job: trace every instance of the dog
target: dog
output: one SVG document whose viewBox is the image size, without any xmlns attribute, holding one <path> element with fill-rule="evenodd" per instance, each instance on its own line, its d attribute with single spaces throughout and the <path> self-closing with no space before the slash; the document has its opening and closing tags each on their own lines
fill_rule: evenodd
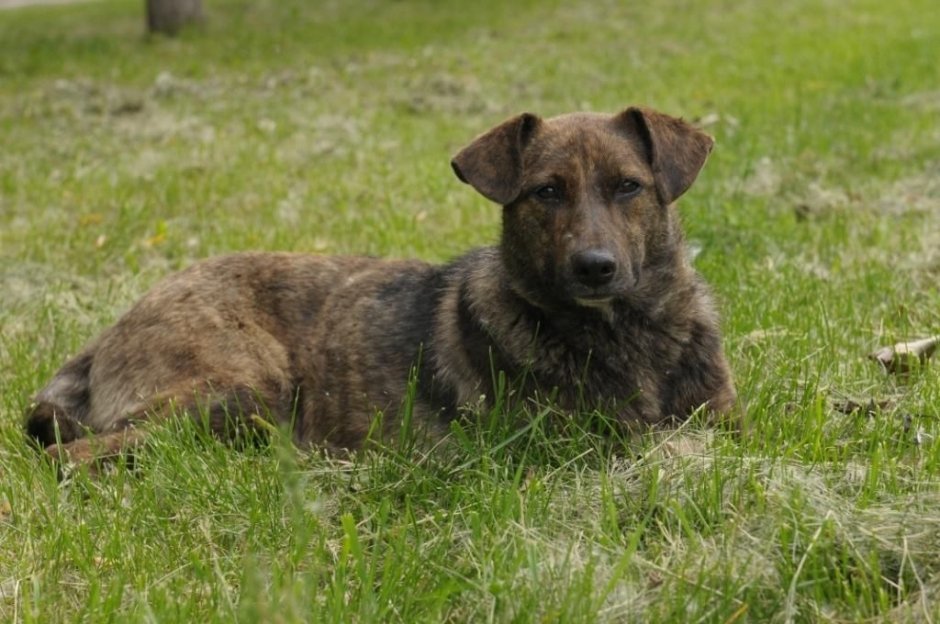
<svg viewBox="0 0 940 624">
<path fill-rule="evenodd" d="M 288 427 L 297 445 L 345 451 L 358 449 L 372 436 L 376 413 L 396 414 L 410 395 L 410 423 L 443 435 L 467 407 L 491 404 L 496 371 L 514 381 L 516 397 L 549 396 L 564 410 L 598 410 L 629 427 L 678 423 L 700 408 L 725 414 L 735 403 L 735 390 L 721 344 L 718 319 L 708 287 L 690 265 L 675 203 L 697 177 L 713 146 L 713 139 L 686 122 L 649 109 L 631 107 L 617 114 L 574 113 L 545 119 L 528 113 L 515 116 L 477 137 L 451 160 L 457 177 L 503 208 L 501 241 L 438 266 L 419 261 L 277 253 L 240 253 L 202 261 L 161 281 L 114 324 L 68 361 L 34 398 L 26 419 L 26 432 L 55 457 L 83 463 L 121 452 L 147 436 L 147 423 L 184 413 L 200 416 L 221 437 L 261 419 Z M 385 417 L 378 435 L 393 436 L 402 421 Z"/>
</svg>

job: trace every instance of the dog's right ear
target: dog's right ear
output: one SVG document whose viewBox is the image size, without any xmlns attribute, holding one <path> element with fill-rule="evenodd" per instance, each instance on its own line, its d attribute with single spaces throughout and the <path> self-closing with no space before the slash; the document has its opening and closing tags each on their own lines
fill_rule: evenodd
<svg viewBox="0 0 940 624">
<path fill-rule="evenodd" d="M 460 180 L 471 185 L 486 198 L 503 205 L 507 205 L 517 198 L 521 190 L 523 169 L 522 154 L 524 148 L 543 121 L 537 116 L 527 112 L 506 121 L 478 137 L 454 157 L 451 164 L 454 171 Z"/>
<path fill-rule="evenodd" d="M 714 140 L 707 134 L 684 121 L 649 109 L 632 107 L 616 116 L 616 120 L 641 137 L 646 145 L 650 162 L 660 195 L 667 205 L 680 197 L 693 183 L 706 161 L 714 145 Z"/>
</svg>

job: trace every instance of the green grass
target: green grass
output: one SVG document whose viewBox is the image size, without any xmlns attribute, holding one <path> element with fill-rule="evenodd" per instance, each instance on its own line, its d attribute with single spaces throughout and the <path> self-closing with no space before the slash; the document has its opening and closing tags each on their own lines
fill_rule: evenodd
<svg viewBox="0 0 940 624">
<path fill-rule="evenodd" d="M 0 13 L 0 621 L 118 621 L 668 621 L 683 622 L 938 621 L 940 612 L 940 379 L 935 365 L 903 379 L 887 377 L 864 356 L 879 345 L 940 333 L 940 36 L 940 15 L 932 1 L 626 3 L 235 0 L 207 2 L 208 26 L 173 40 L 144 38 L 141 3 L 111 1 Z M 497 237 L 500 212 L 452 177 L 448 158 L 475 134 L 522 109 L 549 115 L 575 109 L 616 110 L 630 104 L 647 105 L 705 123 L 719 145 L 697 184 L 680 203 L 689 236 L 702 250 L 696 262 L 720 296 L 726 339 L 748 425 L 739 438 L 694 422 L 671 434 L 618 441 L 552 425 L 558 416 L 534 407 L 531 428 L 513 434 L 486 415 L 453 431 L 457 452 L 420 453 L 404 447 L 343 460 L 298 452 L 284 444 L 233 451 L 182 425 L 160 432 L 135 462 L 94 481 L 79 473 L 63 483 L 22 440 L 19 421 L 31 394 L 81 345 L 113 320 L 156 279 L 201 257 L 248 248 L 446 259 Z M 894 400 L 875 415 L 841 414 L 832 405 L 845 397 Z"/>
</svg>

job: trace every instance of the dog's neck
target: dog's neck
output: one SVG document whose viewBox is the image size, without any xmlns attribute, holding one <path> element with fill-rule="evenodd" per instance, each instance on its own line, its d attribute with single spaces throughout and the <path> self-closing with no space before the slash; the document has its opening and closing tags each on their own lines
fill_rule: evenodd
<svg viewBox="0 0 940 624">
<path fill-rule="evenodd" d="M 658 326 L 684 324 L 685 301 L 696 292 L 695 274 L 685 255 L 679 255 L 657 265 L 648 267 L 638 286 L 636 295 L 613 300 L 607 308 L 586 307 L 573 301 L 548 300 L 512 277 L 512 273 L 505 270 L 504 260 L 498 246 L 478 250 L 473 273 L 468 276 L 465 295 L 471 310 L 494 340 L 505 342 L 510 351 L 517 351 L 512 346 L 519 338 L 519 323 L 529 325 L 532 332 L 584 335 L 585 331 L 599 335 L 615 330 L 623 324 L 638 324 Z M 519 344 L 519 352 L 524 351 L 524 345 Z"/>
</svg>

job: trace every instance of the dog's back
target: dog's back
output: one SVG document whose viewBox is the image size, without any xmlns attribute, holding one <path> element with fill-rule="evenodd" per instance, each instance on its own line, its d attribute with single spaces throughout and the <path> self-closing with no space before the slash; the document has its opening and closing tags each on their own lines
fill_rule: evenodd
<svg viewBox="0 0 940 624">
<path fill-rule="evenodd" d="M 255 415 L 293 425 L 298 441 L 354 448 L 368 429 L 368 419 L 338 417 L 352 408 L 371 418 L 376 409 L 396 408 L 421 338 L 409 325 L 428 333 L 428 323 L 415 315 L 415 288 L 440 270 L 420 262 L 278 253 L 245 253 L 206 260 L 157 284 L 116 323 L 70 360 L 36 396 L 27 420 L 27 432 L 45 446 L 73 441 L 85 434 L 121 434 L 130 425 L 188 409 L 207 420 L 212 430 L 229 435 L 239 426 L 238 414 Z M 367 405 L 350 397 L 362 397 L 374 389 L 375 370 L 395 378 L 394 391 L 383 387 L 378 394 L 385 402 Z M 365 358 L 370 359 L 370 380 L 359 380 L 356 372 Z M 396 351 L 382 344 L 394 340 L 399 348 L 402 334 L 417 340 Z M 364 330 L 381 327 L 356 349 L 354 343 L 365 339 Z M 371 363 L 378 354 L 383 367 Z M 370 348 L 380 350 L 372 356 L 365 351 Z M 397 314 L 386 326 L 387 315 Z"/>
</svg>

